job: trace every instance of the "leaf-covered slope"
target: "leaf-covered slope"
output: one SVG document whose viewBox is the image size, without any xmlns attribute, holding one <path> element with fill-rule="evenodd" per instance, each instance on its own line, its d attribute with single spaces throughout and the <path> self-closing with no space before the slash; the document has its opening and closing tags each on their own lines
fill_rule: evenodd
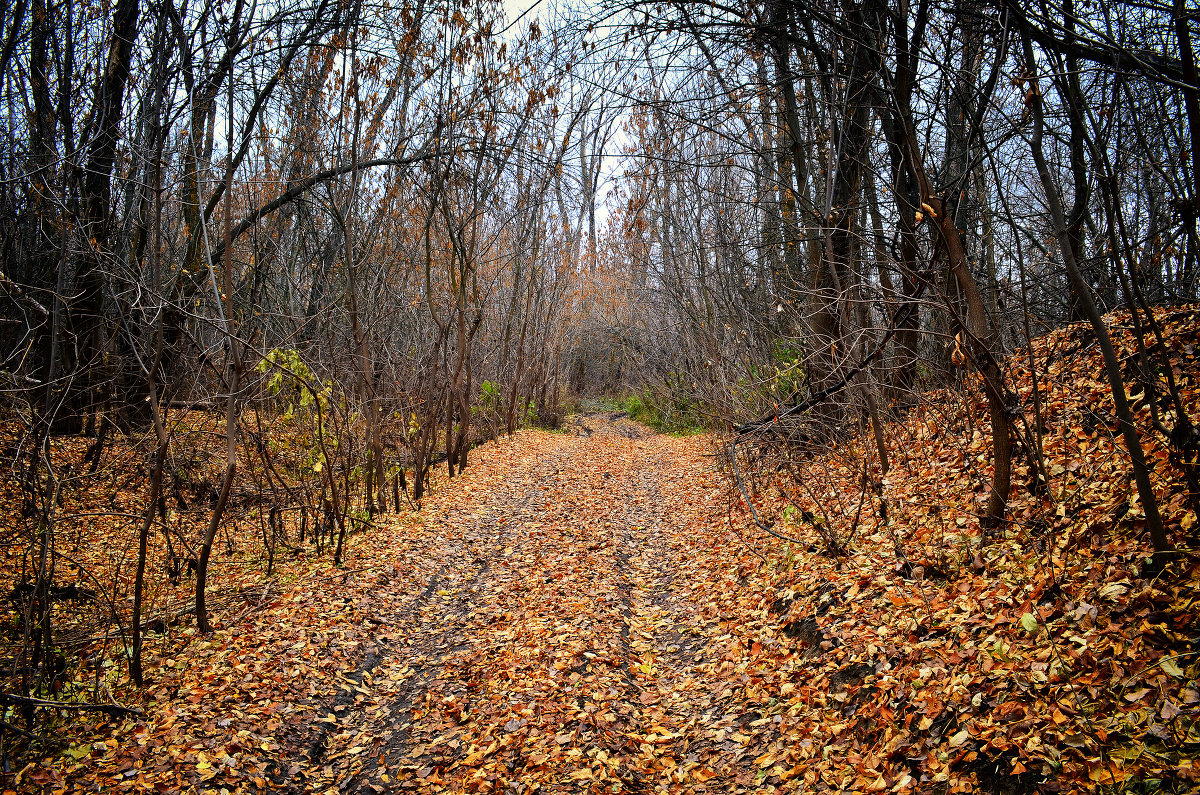
<svg viewBox="0 0 1200 795">
<path fill-rule="evenodd" d="M 1165 440 L 1151 428 L 1151 408 L 1140 385 L 1129 387 L 1164 516 L 1180 555 L 1158 576 L 1150 576 L 1144 518 L 1119 439 L 1094 334 L 1077 325 L 1042 337 L 1007 363 L 1010 385 L 1021 401 L 1016 429 L 1041 438 L 1051 482 L 1042 487 L 1028 450 L 1016 462 L 1009 523 L 981 545 L 979 515 L 984 512 L 991 469 L 982 398 L 975 390 L 947 391 L 887 429 L 893 464 L 878 494 L 863 494 L 863 463 L 870 455 L 862 440 L 804 465 L 804 485 L 781 483 L 763 509 L 781 516 L 779 528 L 814 543 L 809 549 L 773 551 L 751 581 L 764 594 L 755 617 L 757 641 L 772 653 L 763 675 L 790 692 L 779 708 L 797 738 L 811 784 L 838 790 L 996 791 L 1193 791 L 1197 785 L 1193 762 L 1199 750 L 1196 603 L 1199 593 L 1194 514 L 1185 479 Z M 1198 416 L 1197 313 L 1183 310 L 1160 313 L 1174 374 L 1192 418 Z M 1137 384 L 1137 349 L 1128 317 L 1109 318 L 1129 384 Z M 848 536 L 857 511 L 860 517 L 848 557 L 836 561 L 817 552 L 818 530 Z M 1165 396 L 1158 407 L 1163 425 L 1175 427 L 1173 410 Z M 1035 413 L 1030 360 L 1039 378 L 1040 425 Z"/>
</svg>

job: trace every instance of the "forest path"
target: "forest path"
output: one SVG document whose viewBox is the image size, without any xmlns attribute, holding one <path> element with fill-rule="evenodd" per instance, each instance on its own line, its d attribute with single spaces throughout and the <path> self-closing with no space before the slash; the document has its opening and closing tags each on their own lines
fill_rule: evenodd
<svg viewBox="0 0 1200 795">
<path fill-rule="evenodd" d="M 735 558 L 743 552 L 718 521 L 727 498 L 704 440 L 659 436 L 614 414 L 581 416 L 568 426 L 576 435 L 527 432 L 479 450 L 465 475 L 446 484 L 421 511 L 429 540 L 412 567 L 423 580 L 393 583 L 379 601 L 380 642 L 325 716 L 294 789 L 354 792 L 621 792 L 754 790 L 773 735 L 764 731 L 752 684 L 724 659 L 732 654 L 716 603 L 736 585 Z"/>
</svg>

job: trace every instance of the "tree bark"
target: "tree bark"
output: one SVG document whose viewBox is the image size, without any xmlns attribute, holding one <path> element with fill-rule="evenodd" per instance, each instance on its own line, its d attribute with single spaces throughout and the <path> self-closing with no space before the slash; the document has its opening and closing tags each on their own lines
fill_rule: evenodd
<svg viewBox="0 0 1200 795">
<path fill-rule="evenodd" d="M 1042 98 L 1034 69 L 1038 62 L 1035 58 L 1030 35 L 1023 36 L 1026 67 L 1030 72 L 1029 105 L 1034 124 L 1030 147 L 1045 194 L 1060 251 L 1074 295 L 1095 333 L 1103 355 L 1105 370 L 1113 396 L 1115 410 L 1130 459 L 1135 481 L 1146 519 L 1146 524 L 1154 547 L 1156 565 L 1161 565 L 1173 548 L 1166 535 L 1138 430 L 1134 424 L 1118 359 L 1110 336 L 1086 282 L 1078 267 L 1067 220 L 1058 187 L 1054 180 L 1042 149 L 1042 139 L 1044 127 Z"/>
</svg>

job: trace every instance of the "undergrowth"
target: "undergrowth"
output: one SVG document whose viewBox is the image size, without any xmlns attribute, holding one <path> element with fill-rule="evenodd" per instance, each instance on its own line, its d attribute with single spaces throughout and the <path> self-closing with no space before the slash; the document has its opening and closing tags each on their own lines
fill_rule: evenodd
<svg viewBox="0 0 1200 795">
<path fill-rule="evenodd" d="M 627 412 L 631 419 L 646 425 L 659 432 L 682 436 L 695 435 L 710 430 L 708 419 L 703 414 L 699 405 L 686 397 L 660 395 L 649 389 L 644 389 L 630 395 L 621 403 L 621 407 Z"/>
</svg>

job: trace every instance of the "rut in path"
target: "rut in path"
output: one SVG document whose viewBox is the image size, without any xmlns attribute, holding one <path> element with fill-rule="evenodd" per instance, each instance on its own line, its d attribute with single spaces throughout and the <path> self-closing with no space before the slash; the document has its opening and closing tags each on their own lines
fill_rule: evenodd
<svg viewBox="0 0 1200 795">
<path fill-rule="evenodd" d="M 621 792 L 754 790 L 764 777 L 755 761 L 770 756 L 771 733 L 762 731 L 764 705 L 755 702 L 753 683 L 727 662 L 729 648 L 712 595 L 732 586 L 729 549 L 739 543 L 711 519 L 722 512 L 724 493 L 701 442 L 654 435 L 629 422 L 592 414 L 576 436 L 529 434 L 499 444 L 519 459 L 492 460 L 486 447 L 465 477 L 453 482 L 427 506 L 426 527 L 437 539 L 428 546 L 425 583 L 394 583 L 415 593 L 380 617 L 383 639 L 358 676 L 350 680 L 318 733 L 306 780 L 293 782 L 297 790 L 333 785 L 346 792 Z"/>
</svg>

